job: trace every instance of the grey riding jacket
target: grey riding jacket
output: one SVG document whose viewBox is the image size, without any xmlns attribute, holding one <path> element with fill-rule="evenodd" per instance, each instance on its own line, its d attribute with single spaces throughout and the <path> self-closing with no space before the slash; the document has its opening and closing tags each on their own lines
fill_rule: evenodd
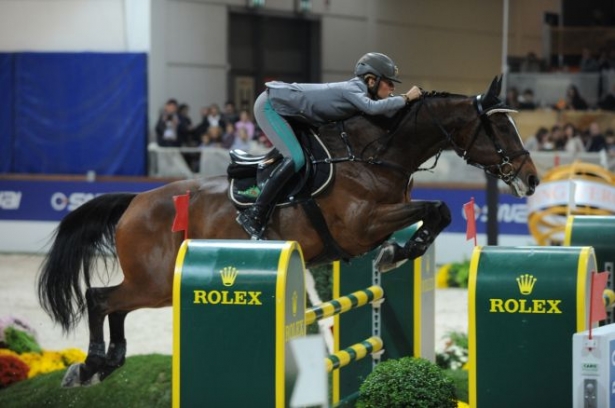
<svg viewBox="0 0 615 408">
<path fill-rule="evenodd" d="M 279 115 L 289 117 L 301 117 L 311 122 L 322 124 L 334 121 L 343 120 L 361 112 L 371 115 L 392 115 L 406 104 L 405 98 L 401 96 L 390 97 L 380 100 L 373 100 L 368 95 L 367 85 L 360 78 L 356 77 L 344 82 L 317 84 L 309 84 L 289 83 L 274 81 L 265 83 L 268 89 L 269 100 L 274 109 Z"/>
</svg>

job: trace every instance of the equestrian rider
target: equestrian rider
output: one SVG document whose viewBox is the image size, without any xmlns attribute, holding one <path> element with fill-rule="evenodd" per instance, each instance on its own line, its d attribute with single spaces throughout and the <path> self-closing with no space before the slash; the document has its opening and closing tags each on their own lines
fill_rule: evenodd
<svg viewBox="0 0 615 408">
<path fill-rule="evenodd" d="M 253 239 L 260 239 L 271 212 L 285 183 L 305 165 L 305 159 L 301 147 L 291 127 L 285 118 L 298 118 L 309 123 L 321 125 L 331 122 L 344 120 L 360 113 L 391 116 L 407 104 L 421 95 L 420 89 L 414 85 L 406 94 L 394 96 L 395 82 L 399 83 L 397 66 L 387 55 L 372 52 L 364 55 L 357 62 L 354 73 L 355 77 L 345 82 L 314 84 L 287 83 L 276 81 L 265 83 L 267 88 L 256 100 L 254 106 L 254 115 L 257 123 L 272 143 L 284 157 L 282 163 L 275 169 L 261 188 L 260 194 L 253 205 L 239 214 L 236 220 Z"/>
</svg>

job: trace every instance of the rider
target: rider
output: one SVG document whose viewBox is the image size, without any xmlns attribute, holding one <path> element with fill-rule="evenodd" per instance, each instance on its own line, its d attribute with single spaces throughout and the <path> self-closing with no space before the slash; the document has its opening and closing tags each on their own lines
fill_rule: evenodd
<svg viewBox="0 0 615 408">
<path fill-rule="evenodd" d="M 399 83 L 397 65 L 385 54 L 371 52 L 364 55 L 357 62 L 354 73 L 355 77 L 345 82 L 314 84 L 287 83 L 276 81 L 265 83 L 267 88 L 256 100 L 254 106 L 254 115 L 257 123 L 274 145 L 284 157 L 283 162 L 271 173 L 255 203 L 238 215 L 237 221 L 254 240 L 260 238 L 268 221 L 271 210 L 286 182 L 304 166 L 305 160 L 301 147 L 291 127 L 285 118 L 299 118 L 305 121 L 319 125 L 347 119 L 361 112 L 371 115 L 392 115 L 407 104 L 421 95 L 420 89 L 414 85 L 406 94 L 394 96 L 395 82 Z"/>
</svg>

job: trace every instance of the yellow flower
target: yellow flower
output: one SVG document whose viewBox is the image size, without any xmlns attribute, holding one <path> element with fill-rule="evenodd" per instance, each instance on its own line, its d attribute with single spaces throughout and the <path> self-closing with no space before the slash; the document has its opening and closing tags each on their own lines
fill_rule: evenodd
<svg viewBox="0 0 615 408">
<path fill-rule="evenodd" d="M 469 408 L 469 404 L 466 403 L 461 401 L 458 401 L 458 408 Z"/>
<path fill-rule="evenodd" d="M 447 288 L 448 286 L 449 270 L 450 272 L 451 265 L 452 264 L 448 263 L 439 268 L 439 269 L 436 275 L 436 288 Z"/>
<path fill-rule="evenodd" d="M 0 356 L 6 355 L 11 356 L 18 358 L 20 357 L 19 354 L 18 354 L 11 350 L 7 348 L 0 348 Z"/>
<path fill-rule="evenodd" d="M 80 363 L 84 362 L 87 356 L 86 353 L 79 349 L 75 348 L 64 349 L 61 353 L 63 361 L 67 367 L 71 365 L 76 363 Z"/>
<path fill-rule="evenodd" d="M 27 353 L 21 354 L 22 359 L 29 365 L 30 369 L 28 374 L 28 378 L 66 368 L 63 361 L 60 353 L 55 351 L 43 351 L 43 354 L 33 353 Z"/>
</svg>

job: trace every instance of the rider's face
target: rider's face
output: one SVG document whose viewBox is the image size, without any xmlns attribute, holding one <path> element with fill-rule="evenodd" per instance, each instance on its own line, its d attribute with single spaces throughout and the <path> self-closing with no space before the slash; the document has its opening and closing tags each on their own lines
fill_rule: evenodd
<svg viewBox="0 0 615 408">
<path fill-rule="evenodd" d="M 395 83 L 389 79 L 383 78 L 380 81 L 377 94 L 379 99 L 384 99 L 390 96 L 393 92 L 395 88 Z"/>
</svg>

